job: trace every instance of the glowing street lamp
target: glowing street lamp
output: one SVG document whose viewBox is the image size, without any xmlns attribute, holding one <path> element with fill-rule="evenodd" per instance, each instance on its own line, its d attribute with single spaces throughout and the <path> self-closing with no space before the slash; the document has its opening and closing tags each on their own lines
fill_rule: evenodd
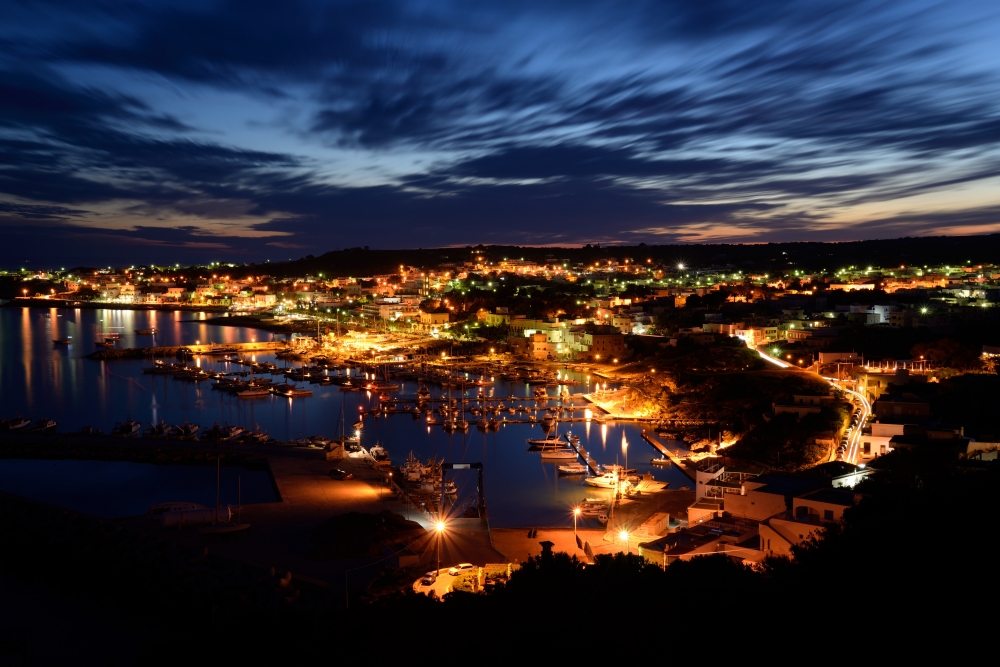
<svg viewBox="0 0 1000 667">
<path fill-rule="evenodd" d="M 619 539 L 626 544 L 626 554 L 630 553 L 629 540 L 629 535 L 627 530 L 622 530 L 619 534 Z"/>
<path fill-rule="evenodd" d="M 577 537 L 577 520 L 581 513 L 581 508 L 577 507 L 573 509 L 574 525 L 574 537 Z"/>
<path fill-rule="evenodd" d="M 441 564 L 441 541 L 446 527 L 444 522 L 439 520 L 435 525 L 435 529 L 437 534 L 437 574 L 440 574 Z"/>
</svg>

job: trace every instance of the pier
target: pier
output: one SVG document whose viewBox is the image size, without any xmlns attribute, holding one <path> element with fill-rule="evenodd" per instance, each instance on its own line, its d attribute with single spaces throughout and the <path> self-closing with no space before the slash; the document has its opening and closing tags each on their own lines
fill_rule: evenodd
<svg viewBox="0 0 1000 667">
<path fill-rule="evenodd" d="M 695 481 L 695 470 L 686 459 L 681 458 L 672 453 L 656 436 L 643 429 L 641 434 L 643 439 L 657 450 L 662 455 L 666 457 L 686 476 L 693 481 Z"/>
<path fill-rule="evenodd" d="M 602 471 L 599 470 L 600 465 L 595 461 L 583 447 L 580 441 L 575 442 L 569 441 L 569 445 L 576 451 L 578 455 L 585 463 L 592 474 L 597 475 L 601 474 Z"/>
</svg>

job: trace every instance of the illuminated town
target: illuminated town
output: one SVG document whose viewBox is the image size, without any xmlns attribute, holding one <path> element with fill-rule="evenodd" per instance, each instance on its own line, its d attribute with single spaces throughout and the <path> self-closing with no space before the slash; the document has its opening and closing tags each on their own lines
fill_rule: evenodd
<svg viewBox="0 0 1000 667">
<path fill-rule="evenodd" d="M 322 664 L 350 660 L 486 661 L 562 648 L 562 661 L 674 661 L 692 646 L 760 652 L 786 638 L 809 640 L 814 661 L 824 640 L 868 655 L 877 638 L 905 655 L 925 643 L 965 657 L 990 623 L 992 537 L 1000 532 L 1000 113 L 996 7 L 978 2 L 643 2 L 532 3 L 299 0 L 283 3 L 67 3 L 39 0 L 0 10 L 0 541 L 0 665 Z"/>
</svg>

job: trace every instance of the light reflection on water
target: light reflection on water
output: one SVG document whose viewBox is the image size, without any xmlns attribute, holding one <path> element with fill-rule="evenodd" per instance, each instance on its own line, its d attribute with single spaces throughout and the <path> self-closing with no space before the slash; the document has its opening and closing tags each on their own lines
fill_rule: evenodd
<svg viewBox="0 0 1000 667">
<path fill-rule="evenodd" d="M 82 357 L 93 351 L 100 332 L 118 331 L 124 347 L 218 342 L 265 341 L 283 338 L 263 331 L 238 327 L 222 327 L 195 321 L 199 314 L 186 312 L 0 308 L 0 382 L 3 416 L 48 417 L 57 420 L 60 432 L 72 432 L 89 425 L 108 432 L 116 422 L 129 416 L 146 424 L 162 419 L 168 423 L 194 422 L 207 429 L 216 421 L 251 428 L 258 425 L 276 439 L 289 440 L 317 434 L 338 435 L 342 409 L 349 429 L 362 407 L 372 407 L 376 398 L 368 392 L 342 392 L 335 386 L 307 385 L 315 393 L 309 398 L 270 397 L 248 400 L 211 389 L 211 384 L 179 381 L 170 376 L 142 375 L 142 368 L 151 362 L 140 360 L 93 361 Z M 584 485 L 580 477 L 558 476 L 555 463 L 542 462 L 538 453 L 527 451 L 526 438 L 541 436 L 541 426 L 529 424 L 506 424 L 497 432 L 482 433 L 473 426 L 468 433 L 449 434 L 403 413 L 379 419 L 365 418 L 361 441 L 368 447 L 380 440 L 400 464 L 411 450 L 422 460 L 432 456 L 458 462 L 482 461 L 485 466 L 485 488 L 492 526 L 553 526 L 573 524 L 570 509 L 583 498 L 607 493 Z M 601 424 L 599 428 L 580 422 L 562 425 L 581 437 L 582 444 L 598 462 L 609 464 L 624 461 L 624 452 L 606 445 L 628 437 L 630 465 L 670 482 L 672 487 L 692 484 L 675 468 L 659 469 L 648 464 L 655 453 L 641 438 L 641 426 L 634 424 Z M 485 395 L 532 397 L 533 387 L 496 378 L 495 385 L 484 390 Z M 475 491 L 475 473 L 460 473 L 456 476 L 462 503 Z M 243 370 L 240 366 L 211 357 L 197 357 L 200 367 L 207 369 Z M 414 398 L 419 385 L 405 381 L 395 396 Z M 586 392 L 585 377 L 563 370 L 561 374 L 585 383 L 568 387 L 571 393 Z M 73 336 L 74 343 L 68 346 L 53 345 L 53 339 Z M 139 336 L 134 329 L 158 328 L 157 336 Z M 285 365 L 270 354 L 259 354 L 256 359 Z M 432 396 L 438 398 L 445 391 L 432 385 Z M 458 390 L 452 390 L 453 398 L 462 398 Z M 466 392 L 473 399 L 477 390 Z"/>
</svg>

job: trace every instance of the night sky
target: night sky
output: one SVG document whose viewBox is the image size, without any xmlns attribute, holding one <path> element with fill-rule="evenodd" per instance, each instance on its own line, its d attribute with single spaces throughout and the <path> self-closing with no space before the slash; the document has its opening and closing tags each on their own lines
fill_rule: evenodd
<svg viewBox="0 0 1000 667">
<path fill-rule="evenodd" d="M 696 0 L 648 2 L 469 2 L 210 2 L 105 3 L 2 0 L 0 15 L 0 267 L 285 259 L 346 247 L 401 248 L 496 243 L 541 245 L 855 239 L 1000 232 L 1000 4 L 990 2 Z"/>
</svg>

